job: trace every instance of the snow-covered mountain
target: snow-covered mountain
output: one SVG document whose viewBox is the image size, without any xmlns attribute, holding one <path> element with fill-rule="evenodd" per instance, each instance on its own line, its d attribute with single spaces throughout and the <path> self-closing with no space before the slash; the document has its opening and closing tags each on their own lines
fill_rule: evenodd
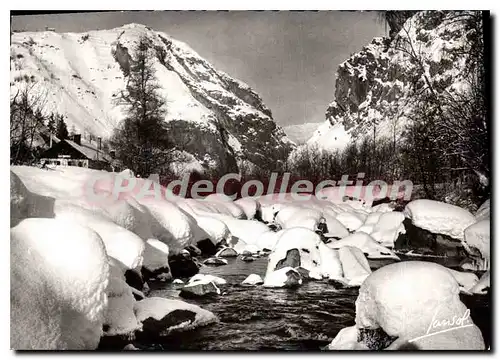
<svg viewBox="0 0 500 360">
<path fill-rule="evenodd" d="M 115 100 L 120 91 L 125 88 L 131 51 L 142 35 L 147 37 L 155 54 L 154 65 L 162 96 L 166 99 L 168 112 L 165 120 L 169 122 L 179 149 L 191 154 L 196 167 L 234 169 L 242 161 L 274 170 L 279 159 L 285 157 L 293 145 L 284 132 L 273 120 L 270 109 L 266 107 L 259 95 L 247 85 L 216 69 L 188 46 L 164 33 L 155 31 L 143 25 L 130 24 L 114 29 L 79 33 L 33 32 L 13 33 L 11 37 L 11 93 L 28 84 L 34 84 L 33 93 L 45 100 L 45 111 L 63 114 L 70 130 L 82 133 L 84 138 L 90 135 L 108 138 L 123 116 L 123 108 L 117 105 Z"/>
<path fill-rule="evenodd" d="M 283 128 L 288 137 L 297 144 L 302 144 L 306 142 L 310 138 L 312 133 L 317 129 L 319 124 L 317 122 L 311 123 L 313 122 L 309 123 L 300 124 L 284 126 Z"/>
<path fill-rule="evenodd" d="M 374 137 L 374 128 L 376 139 L 400 137 L 414 107 L 415 93 L 424 87 L 428 78 L 436 92 L 454 94 L 466 90 L 463 74 L 468 54 L 464 39 L 471 34 L 464 29 L 461 13 L 446 11 L 421 11 L 399 24 L 390 24 L 392 38 L 377 38 L 339 65 L 336 75 L 335 96 L 326 113 L 326 121 L 319 126 L 307 143 L 325 150 L 343 149 L 350 141 L 359 142 L 367 136 Z"/>
</svg>

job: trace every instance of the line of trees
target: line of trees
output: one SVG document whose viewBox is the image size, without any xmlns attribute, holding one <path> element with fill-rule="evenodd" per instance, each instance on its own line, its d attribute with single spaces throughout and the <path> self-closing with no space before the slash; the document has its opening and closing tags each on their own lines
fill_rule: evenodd
<svg viewBox="0 0 500 360">
<path fill-rule="evenodd" d="M 397 20 L 397 15 L 391 15 L 394 22 L 398 22 L 402 36 L 397 37 L 392 45 L 395 49 L 405 53 L 416 79 L 415 85 L 405 109 L 412 109 L 411 113 L 405 112 L 405 116 L 409 120 L 404 128 L 398 129 L 399 114 L 395 111 L 390 114 L 393 118 L 393 135 L 388 138 L 377 138 L 375 123 L 374 134 L 348 146 L 341 152 L 326 153 L 314 148 L 305 148 L 288 165 L 288 170 L 301 176 L 313 179 L 335 178 L 348 173 L 352 178 L 359 172 L 367 173 L 365 179 L 379 179 L 390 181 L 409 179 L 423 187 L 425 198 L 440 199 L 442 192 L 438 184 L 453 184 L 465 182 L 467 195 L 481 202 L 489 193 L 489 180 L 491 175 L 490 156 L 490 121 L 488 114 L 483 23 L 488 20 L 482 12 L 445 12 L 431 14 L 427 21 L 437 21 L 432 17 L 447 16 L 447 24 L 454 23 L 460 24 L 466 40 L 446 55 L 450 57 L 467 55 L 465 66 L 451 60 L 451 64 L 445 65 L 460 71 L 464 91 L 447 91 L 446 86 L 430 76 L 428 69 L 432 66 L 429 54 L 425 54 L 410 35 L 412 23 L 403 21 L 408 14 Z M 402 136 L 397 138 L 396 133 L 402 130 Z"/>
<path fill-rule="evenodd" d="M 12 165 L 25 164 L 33 164 L 37 162 L 41 153 L 45 150 L 48 143 L 50 134 L 55 134 L 60 140 L 68 138 L 68 131 L 63 115 L 55 113 L 45 114 L 46 98 L 45 94 L 36 82 L 27 84 L 22 88 L 18 89 L 15 94 L 12 94 L 10 100 L 10 161 Z"/>
</svg>

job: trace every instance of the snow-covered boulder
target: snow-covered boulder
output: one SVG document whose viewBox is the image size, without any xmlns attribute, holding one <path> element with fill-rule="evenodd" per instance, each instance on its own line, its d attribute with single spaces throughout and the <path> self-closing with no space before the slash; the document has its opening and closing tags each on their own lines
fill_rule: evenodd
<svg viewBox="0 0 500 360">
<path fill-rule="evenodd" d="M 333 216 L 329 214 L 324 212 L 322 216 L 325 219 L 328 231 L 328 232 L 324 234 L 325 236 L 330 238 L 333 237 L 340 239 L 345 237 L 349 235 L 349 232 L 345 226 L 338 220 Z"/>
<path fill-rule="evenodd" d="M 429 231 L 435 234 L 443 234 L 460 241 L 464 239 L 464 230 L 469 226 L 476 222 L 475 217 L 467 210 L 447 203 L 425 199 L 418 199 L 407 204 L 404 210 L 404 215 L 411 220 L 414 225 L 418 227 Z"/>
<path fill-rule="evenodd" d="M 144 258 L 143 265 L 143 269 L 147 270 L 142 272 L 147 274 L 148 278 L 160 276 L 163 281 L 166 281 L 172 279 L 172 276 L 168 260 L 169 256 L 169 250 L 168 245 L 156 239 L 148 239 L 146 242 L 145 249 L 143 257 Z"/>
<path fill-rule="evenodd" d="M 108 256 L 110 256 L 121 262 L 128 269 L 135 269 L 143 263 L 143 255 L 145 248 L 145 243 L 138 235 L 113 222 L 106 216 L 81 207 L 68 200 L 63 200 L 57 199 L 54 204 L 55 218 L 64 221 L 73 221 L 87 226 L 99 234 L 105 245 Z"/>
<path fill-rule="evenodd" d="M 291 266 L 294 268 L 299 266 L 309 271 L 311 278 L 320 279 L 324 277 L 334 279 L 342 278 L 342 266 L 337 254 L 326 246 L 321 240 L 318 235 L 309 229 L 298 227 L 284 230 L 281 234 L 273 250 L 269 256 L 269 260 L 266 274 L 266 278 L 273 272 L 284 266 Z"/>
<path fill-rule="evenodd" d="M 241 283 L 244 285 L 259 285 L 264 283 L 263 279 L 257 274 L 251 274 Z"/>
<path fill-rule="evenodd" d="M 374 330 L 380 328 L 386 335 L 398 338 L 388 349 L 398 349 L 410 344 L 415 348 L 425 350 L 458 350 L 462 349 L 473 350 L 484 350 L 484 342 L 480 331 L 470 318 L 470 312 L 460 300 L 458 283 L 449 270 L 440 265 L 434 263 L 415 261 L 407 261 L 388 265 L 381 268 L 370 275 L 361 286 L 356 303 L 356 325 L 358 332 L 363 329 L 369 329 Z"/>
<path fill-rule="evenodd" d="M 281 235 L 285 230 L 281 230 L 277 232 L 269 231 L 266 232 L 261 234 L 257 240 L 257 244 L 258 248 L 262 250 L 264 249 L 273 250 L 276 244 L 276 243 Z"/>
<path fill-rule="evenodd" d="M 352 326 L 341 329 L 337 335 L 327 347 L 328 350 L 369 350 L 369 348 L 358 341 L 358 330 L 356 326 Z"/>
<path fill-rule="evenodd" d="M 250 197 L 243 197 L 233 202 L 242 209 L 245 214 L 246 218 L 246 219 L 250 220 L 254 219 L 257 213 L 260 209 L 260 204 L 254 199 Z"/>
<path fill-rule="evenodd" d="M 205 260 L 203 263 L 205 265 L 220 266 L 229 264 L 227 263 L 229 262 L 225 259 L 213 257 Z"/>
<path fill-rule="evenodd" d="M 216 245 L 222 241 L 228 239 L 231 235 L 227 226 L 224 222 L 211 216 L 206 216 L 193 213 L 189 214 L 196 220 L 196 226 L 193 230 L 195 233 L 194 238 L 198 241 L 208 239 L 215 245 Z M 199 235 L 195 232 L 200 231 Z M 183 207 L 180 203 L 179 207 Z"/>
<path fill-rule="evenodd" d="M 462 243 L 465 249 L 471 256 L 480 270 L 486 270 L 490 268 L 490 219 L 485 219 L 473 224 L 465 229 L 464 234 L 464 240 Z"/>
<path fill-rule="evenodd" d="M 227 248 L 223 248 L 216 253 L 215 256 L 216 257 L 236 257 L 238 256 L 238 252 L 232 248 L 226 247 Z"/>
<path fill-rule="evenodd" d="M 191 330 L 198 327 L 209 325 L 218 321 L 217 317 L 213 313 L 198 306 L 183 301 L 156 297 L 151 297 L 135 303 L 135 311 L 137 318 L 142 324 L 142 330 L 138 335 L 143 338 L 148 339 L 169 335 L 173 332 L 177 332 Z"/>
<path fill-rule="evenodd" d="M 134 310 L 135 301 L 132 288 L 126 283 L 124 275 L 124 268 L 119 262 L 110 257 L 109 266 L 110 264 L 109 282 L 106 291 L 108 298 L 108 305 L 106 309 L 104 325 L 104 336 L 118 336 L 126 338 L 131 338 L 134 332 L 142 328 L 140 323 L 137 319 Z"/>
<path fill-rule="evenodd" d="M 29 217 L 40 217 L 53 218 L 53 210 L 54 198 L 39 195 L 28 190 L 18 175 L 11 171 L 10 174 L 10 226 L 12 227 L 17 225 L 22 220 Z"/>
<path fill-rule="evenodd" d="M 380 215 L 378 220 L 374 226 L 372 231 L 369 233 L 371 237 L 382 245 L 389 248 L 394 248 L 395 243 L 399 235 L 405 233 L 405 228 L 403 224 L 405 217 L 402 212 L 387 212 Z"/>
<path fill-rule="evenodd" d="M 235 218 L 242 219 L 246 218 L 246 214 L 242 207 L 238 206 L 230 197 L 224 194 L 219 193 L 215 193 L 209 195 L 202 200 L 208 202 L 220 209 L 222 205 L 224 209 L 221 213 L 229 214 Z"/>
<path fill-rule="evenodd" d="M 369 235 L 363 232 L 356 232 L 340 240 L 328 243 L 327 246 L 333 249 L 339 249 L 344 246 L 349 246 L 356 247 L 362 251 L 368 259 L 391 259 L 400 260 L 400 258 L 391 250 L 383 246 L 377 242 Z"/>
<path fill-rule="evenodd" d="M 469 293 L 468 290 L 472 288 L 478 283 L 479 279 L 474 273 L 468 272 L 462 272 L 451 269 L 448 269 L 456 280 L 459 286 L 460 291 L 465 293 Z"/>
<path fill-rule="evenodd" d="M 342 212 L 337 215 L 336 219 L 346 228 L 351 231 L 355 231 L 356 230 L 362 226 L 365 219 L 360 216 L 360 215 L 355 213 L 351 211 L 352 212 Z"/>
<path fill-rule="evenodd" d="M 97 348 L 101 336 L 105 310 L 107 305 L 106 289 L 108 285 L 108 260 L 104 245 L 98 234 L 87 228 L 72 222 L 59 221 L 54 219 L 30 218 L 22 221 L 11 229 L 11 258 L 10 296 L 11 310 L 10 341 L 11 348 L 19 350 L 88 350 Z"/>
<path fill-rule="evenodd" d="M 338 249 L 339 260 L 340 259 L 345 280 L 349 286 L 360 286 L 367 277 L 371 274 L 371 270 L 368 262 L 366 258 L 361 250 L 355 247 L 345 246 Z"/>
<path fill-rule="evenodd" d="M 469 292 L 473 294 L 479 294 L 483 295 L 488 293 L 490 289 L 490 271 L 486 271 L 481 277 L 479 280 L 473 287 L 469 289 Z"/>
<path fill-rule="evenodd" d="M 291 267 L 285 267 L 278 270 L 267 273 L 264 282 L 263 287 L 281 287 L 294 288 L 302 284 L 303 280 L 299 272 L 295 269 Z"/>
<path fill-rule="evenodd" d="M 272 223 L 274 221 L 275 217 L 280 210 L 284 205 L 282 204 L 271 204 L 263 203 L 259 198 L 258 202 L 259 201 L 261 212 L 261 216 L 263 221 L 268 223 Z"/>
<path fill-rule="evenodd" d="M 212 282 L 217 285 L 223 285 L 227 283 L 228 282 L 224 279 L 220 277 L 215 276 L 206 274 L 198 274 L 190 278 L 188 283 L 191 284 L 198 282 Z"/>
<path fill-rule="evenodd" d="M 185 282 L 180 279 L 174 279 L 172 283 L 178 285 L 185 284 L 183 283 Z"/>
<path fill-rule="evenodd" d="M 189 245 L 194 243 L 194 237 L 193 230 L 196 226 L 196 220 L 186 214 L 174 204 L 165 200 L 156 200 L 152 198 L 146 198 L 141 201 L 141 205 L 148 209 L 150 214 L 151 214 L 159 225 L 152 228 L 153 236 L 168 245 L 171 252 L 175 253 Z"/>
<path fill-rule="evenodd" d="M 488 199 L 482 204 L 476 212 L 474 216 L 475 216 L 477 222 L 487 219 L 490 219 L 490 199 Z"/>
<path fill-rule="evenodd" d="M 198 279 L 195 281 L 191 281 L 182 288 L 179 296 L 186 298 L 192 298 L 208 296 L 220 295 L 221 293 L 220 289 L 212 282 L 210 278 L 203 277 Z"/>
</svg>

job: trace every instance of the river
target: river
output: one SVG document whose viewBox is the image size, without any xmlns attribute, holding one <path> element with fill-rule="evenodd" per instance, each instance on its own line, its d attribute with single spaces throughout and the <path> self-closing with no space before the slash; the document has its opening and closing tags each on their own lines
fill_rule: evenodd
<svg viewBox="0 0 500 360">
<path fill-rule="evenodd" d="M 229 258 L 228 265 L 217 267 L 204 266 L 199 272 L 203 274 L 210 274 L 224 278 L 228 284 L 220 286 L 222 294 L 216 298 L 182 299 L 211 311 L 219 317 L 219 323 L 188 332 L 167 336 L 161 343 L 149 344 L 135 344 L 140 348 L 146 350 L 227 350 L 232 351 L 241 350 L 263 350 L 270 351 L 289 350 L 302 351 L 306 350 L 319 351 L 332 340 L 343 327 L 354 325 L 355 311 L 355 303 L 359 288 L 338 288 L 326 281 L 308 282 L 297 289 L 271 289 L 260 286 L 248 287 L 239 284 L 250 274 L 255 273 L 264 277 L 267 265 L 267 258 L 260 258 L 252 262 L 245 262 L 237 258 Z M 482 330 L 488 347 L 491 334 L 491 324 L 488 296 L 465 297 L 466 304 L 470 307 L 473 320 Z M 159 288 L 153 288 L 148 296 L 154 296 L 179 299 L 179 290 L 183 285 L 166 284 Z M 392 261 L 369 261 L 373 270 Z M 437 258 L 433 261 L 443 263 L 443 259 Z"/>
</svg>

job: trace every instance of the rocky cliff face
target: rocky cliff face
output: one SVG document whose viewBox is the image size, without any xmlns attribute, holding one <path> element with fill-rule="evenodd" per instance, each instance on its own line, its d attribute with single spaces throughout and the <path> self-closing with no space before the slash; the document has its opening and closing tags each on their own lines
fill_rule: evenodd
<svg viewBox="0 0 500 360">
<path fill-rule="evenodd" d="M 308 143 L 327 150 L 343 149 L 350 141 L 360 141 L 367 136 L 379 138 L 399 138 L 412 115 L 416 94 L 430 84 L 434 90 L 440 93 L 448 92 L 452 94 L 468 90 L 463 77 L 463 70 L 468 57 L 468 53 L 466 37 L 471 35 L 463 27 L 464 12 L 438 11 L 423 11 L 415 14 L 405 21 L 403 25 L 394 20 L 391 38 L 374 38 L 372 42 L 353 55 L 339 66 L 336 76 L 335 97 L 326 112 L 326 122 L 315 131 Z"/>
<path fill-rule="evenodd" d="M 81 34 L 71 33 L 39 32 L 13 33 L 11 40 L 11 92 L 28 85 L 33 85 L 33 94 L 42 97 L 46 103 L 46 111 L 64 114 L 70 130 L 82 133 L 84 138 L 91 135 L 108 138 L 123 116 L 123 110 L 115 101 L 119 92 L 125 88 L 132 50 L 141 36 L 146 36 L 151 42 L 152 51 L 155 55 L 154 64 L 162 95 L 167 102 L 168 113 L 165 120 L 173 133 L 177 148 L 188 154 L 191 161 L 190 166 L 199 170 L 214 168 L 236 171 L 238 164 L 245 163 L 268 169 L 275 169 L 293 146 L 281 128 L 273 121 L 271 113 L 258 94 L 247 85 L 216 69 L 185 44 L 166 35 L 141 25 L 131 24 L 115 29 L 89 32 Z"/>
</svg>

